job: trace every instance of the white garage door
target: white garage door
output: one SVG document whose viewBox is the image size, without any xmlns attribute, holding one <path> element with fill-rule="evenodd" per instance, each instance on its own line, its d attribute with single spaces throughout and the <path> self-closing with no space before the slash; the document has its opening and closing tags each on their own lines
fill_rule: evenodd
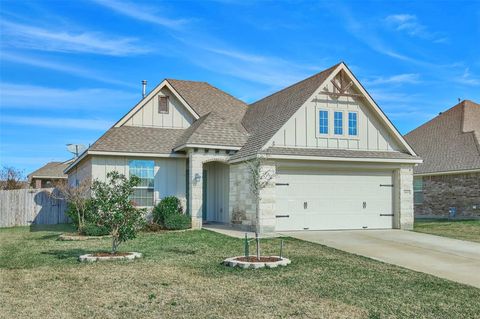
<svg viewBox="0 0 480 319">
<path fill-rule="evenodd" d="M 303 230 L 364 229 L 379 229 L 392 228 L 393 215 L 392 204 L 393 187 L 392 182 L 392 172 L 335 171 L 317 170 L 279 169 L 276 179 L 276 231 Z"/>
</svg>

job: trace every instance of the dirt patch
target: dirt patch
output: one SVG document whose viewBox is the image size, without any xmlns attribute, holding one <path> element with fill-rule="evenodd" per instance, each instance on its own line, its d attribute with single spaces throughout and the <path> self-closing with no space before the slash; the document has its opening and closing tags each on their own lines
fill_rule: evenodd
<svg viewBox="0 0 480 319">
<path fill-rule="evenodd" d="M 92 240 L 99 239 L 108 238 L 112 237 L 110 235 L 100 236 L 89 236 L 81 235 L 77 233 L 65 233 L 58 236 L 57 240 L 64 241 L 79 241 Z"/>
<path fill-rule="evenodd" d="M 251 256 L 247 257 L 243 256 L 244 257 L 239 257 L 235 258 L 236 261 L 249 262 L 274 262 L 281 261 L 281 258 L 272 256 L 260 256 L 260 258 L 258 258 L 255 256 Z"/>
</svg>

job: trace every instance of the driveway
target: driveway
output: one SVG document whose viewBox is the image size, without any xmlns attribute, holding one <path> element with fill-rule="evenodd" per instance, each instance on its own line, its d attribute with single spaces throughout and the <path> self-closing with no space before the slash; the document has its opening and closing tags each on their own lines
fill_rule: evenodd
<svg viewBox="0 0 480 319">
<path fill-rule="evenodd" d="M 307 241 L 324 245 L 355 254 L 364 256 L 400 266 L 480 288 L 480 244 L 476 243 L 431 235 L 399 230 L 357 230 L 353 231 L 319 231 L 285 232 L 284 235 Z"/>
</svg>

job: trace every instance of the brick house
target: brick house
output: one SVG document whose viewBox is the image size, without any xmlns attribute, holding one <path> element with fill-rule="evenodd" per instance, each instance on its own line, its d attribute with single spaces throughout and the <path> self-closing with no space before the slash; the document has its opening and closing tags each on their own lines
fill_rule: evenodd
<svg viewBox="0 0 480 319">
<path fill-rule="evenodd" d="M 49 188 L 54 187 L 55 183 L 67 180 L 67 175 L 63 171 L 71 164 L 73 160 L 69 160 L 64 162 L 50 162 L 41 167 L 28 175 L 28 180 L 30 187 L 35 188 Z"/>
<path fill-rule="evenodd" d="M 433 119 L 407 134 L 405 138 L 424 162 L 414 168 L 414 208 L 416 217 L 442 217 L 461 218 L 480 217 L 480 105 L 471 101 L 464 100 L 445 112 L 441 113 Z"/>
</svg>

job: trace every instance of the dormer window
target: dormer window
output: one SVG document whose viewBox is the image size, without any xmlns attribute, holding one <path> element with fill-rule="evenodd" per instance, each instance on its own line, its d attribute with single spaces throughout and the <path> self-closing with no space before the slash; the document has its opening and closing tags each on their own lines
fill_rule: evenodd
<svg viewBox="0 0 480 319">
<path fill-rule="evenodd" d="M 168 114 L 169 110 L 168 96 L 158 96 L 158 113 L 163 114 Z"/>
</svg>

